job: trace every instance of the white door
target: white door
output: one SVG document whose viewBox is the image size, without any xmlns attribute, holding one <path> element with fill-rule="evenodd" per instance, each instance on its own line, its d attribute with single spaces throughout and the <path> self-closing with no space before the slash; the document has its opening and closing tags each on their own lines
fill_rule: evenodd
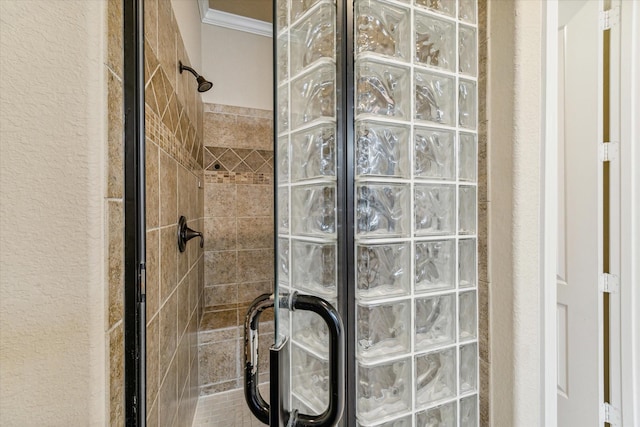
<svg viewBox="0 0 640 427">
<path fill-rule="evenodd" d="M 559 228 L 557 307 L 558 341 L 558 427 L 582 427 L 599 426 L 599 408 L 602 401 L 602 300 L 598 285 L 599 274 L 602 270 L 602 207 L 601 198 L 602 178 L 598 147 L 602 137 L 602 33 L 599 28 L 600 1 L 588 0 L 576 1 L 560 0 L 559 5 L 559 94 Z"/>
</svg>

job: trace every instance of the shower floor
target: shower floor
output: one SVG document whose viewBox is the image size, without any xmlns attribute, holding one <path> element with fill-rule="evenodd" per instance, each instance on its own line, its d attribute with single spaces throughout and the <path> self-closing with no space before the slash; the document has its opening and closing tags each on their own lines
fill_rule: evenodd
<svg viewBox="0 0 640 427">
<path fill-rule="evenodd" d="M 194 418 L 193 427 L 263 427 L 265 426 L 252 415 L 245 402 L 243 389 L 237 389 L 212 395 L 199 397 L 196 412 Z M 268 391 L 268 384 L 262 384 L 260 387 L 262 395 L 267 401 Z"/>
</svg>

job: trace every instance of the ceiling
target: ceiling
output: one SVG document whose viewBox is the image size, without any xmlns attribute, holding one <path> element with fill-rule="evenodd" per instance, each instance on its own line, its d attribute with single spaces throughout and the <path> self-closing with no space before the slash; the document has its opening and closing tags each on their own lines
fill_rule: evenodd
<svg viewBox="0 0 640 427">
<path fill-rule="evenodd" d="M 272 0 L 209 0 L 209 7 L 213 9 L 258 20 L 272 23 Z"/>
</svg>

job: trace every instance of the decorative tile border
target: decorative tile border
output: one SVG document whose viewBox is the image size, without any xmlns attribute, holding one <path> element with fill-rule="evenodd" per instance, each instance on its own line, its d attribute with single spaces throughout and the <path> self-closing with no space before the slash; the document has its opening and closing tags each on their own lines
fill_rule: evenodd
<svg viewBox="0 0 640 427">
<path fill-rule="evenodd" d="M 210 146 L 206 146 L 204 153 L 204 168 L 208 171 L 245 173 L 252 172 L 260 174 L 273 174 L 273 151 L 269 150 L 258 150 Z"/>
<path fill-rule="evenodd" d="M 273 174 L 269 173 L 265 174 L 261 173 L 245 172 L 234 172 L 224 171 L 220 172 L 214 171 L 205 171 L 204 175 L 205 183 L 212 184 L 273 184 Z"/>
<path fill-rule="evenodd" d="M 146 107 L 145 116 L 146 136 L 152 141 L 165 151 L 181 165 L 191 170 L 198 170 L 202 168 L 202 144 L 196 136 L 194 130 L 191 141 L 186 143 L 180 140 L 152 109 Z"/>
</svg>

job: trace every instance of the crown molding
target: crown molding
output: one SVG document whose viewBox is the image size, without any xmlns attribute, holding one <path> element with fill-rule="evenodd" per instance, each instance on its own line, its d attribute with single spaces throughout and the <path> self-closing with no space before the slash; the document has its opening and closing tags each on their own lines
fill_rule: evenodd
<svg viewBox="0 0 640 427">
<path fill-rule="evenodd" d="M 206 24 L 247 32 L 267 37 L 272 37 L 272 24 L 267 22 L 241 16 L 209 8 L 209 4 L 208 0 L 198 0 L 201 18 L 202 22 Z"/>
</svg>

